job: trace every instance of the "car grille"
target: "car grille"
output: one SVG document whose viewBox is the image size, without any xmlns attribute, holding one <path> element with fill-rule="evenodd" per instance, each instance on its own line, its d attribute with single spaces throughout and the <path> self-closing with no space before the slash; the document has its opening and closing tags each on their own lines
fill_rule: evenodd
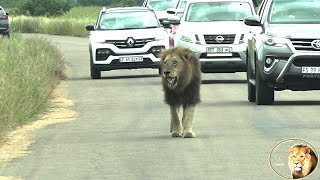
<svg viewBox="0 0 320 180">
<path fill-rule="evenodd" d="M 235 34 L 223 34 L 225 35 L 204 35 L 204 37 L 206 44 L 233 44 L 235 40 Z M 220 36 L 221 40 L 223 36 L 223 40 L 222 42 L 218 42 L 217 40 L 219 36 Z"/>
<path fill-rule="evenodd" d="M 134 43 L 133 46 L 128 46 L 126 41 L 128 40 L 106 40 L 105 43 L 107 43 L 115 45 L 117 47 L 122 49 L 127 48 L 141 48 L 145 46 L 146 44 L 155 40 L 155 38 L 148 38 L 144 39 L 134 39 Z"/>
<path fill-rule="evenodd" d="M 293 38 L 291 39 L 290 39 L 294 47 L 297 51 L 320 51 L 320 49 L 317 49 L 313 48 L 312 43 L 313 40 L 316 40 L 314 39 L 301 39 Z"/>
</svg>

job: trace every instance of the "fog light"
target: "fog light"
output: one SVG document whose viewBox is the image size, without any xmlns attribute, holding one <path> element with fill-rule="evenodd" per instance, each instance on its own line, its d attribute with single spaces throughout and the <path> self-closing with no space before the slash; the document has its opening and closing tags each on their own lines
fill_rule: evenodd
<svg viewBox="0 0 320 180">
<path fill-rule="evenodd" d="M 268 59 L 267 57 L 266 62 L 267 65 L 271 65 L 273 61 L 273 59 L 269 58 Z"/>
<path fill-rule="evenodd" d="M 165 47 L 163 46 L 158 46 L 156 47 L 152 47 L 150 50 L 153 55 L 158 58 L 160 58 L 160 55 L 163 49 L 164 51 Z"/>
</svg>

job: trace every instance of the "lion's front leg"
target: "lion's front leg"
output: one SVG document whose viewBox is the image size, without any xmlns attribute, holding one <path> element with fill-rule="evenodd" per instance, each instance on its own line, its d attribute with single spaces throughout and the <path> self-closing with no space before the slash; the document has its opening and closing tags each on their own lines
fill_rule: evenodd
<svg viewBox="0 0 320 180">
<path fill-rule="evenodd" d="M 193 114 L 194 116 L 195 105 L 184 105 L 183 108 L 183 121 L 182 119 L 183 127 L 183 137 L 186 138 L 193 138 L 195 137 L 195 133 L 193 133 L 192 128 Z"/>
<path fill-rule="evenodd" d="M 174 106 L 170 105 L 171 118 L 170 131 L 172 137 L 181 137 L 182 132 L 182 128 L 181 121 L 180 121 L 178 113 L 179 113 L 180 106 Z"/>
</svg>

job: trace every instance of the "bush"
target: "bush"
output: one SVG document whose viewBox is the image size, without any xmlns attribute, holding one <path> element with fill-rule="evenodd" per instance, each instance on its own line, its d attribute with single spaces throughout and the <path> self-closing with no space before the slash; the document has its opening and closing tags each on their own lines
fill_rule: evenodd
<svg viewBox="0 0 320 180">
<path fill-rule="evenodd" d="M 48 106 L 48 99 L 53 89 L 60 79 L 64 77 L 63 70 L 63 60 L 58 48 L 50 43 L 46 40 L 37 38 L 30 38 L 26 39 L 14 36 L 10 39 L 6 38 L 0 38 L 0 90 L 0 144 L 3 139 L 5 132 L 15 127 L 26 123 L 32 117 L 38 113 L 44 111 Z"/>
<path fill-rule="evenodd" d="M 20 5 L 19 9 L 21 14 L 33 16 L 59 16 L 63 14 L 71 9 L 71 6 L 69 2 L 65 0 L 26 0 Z"/>
</svg>

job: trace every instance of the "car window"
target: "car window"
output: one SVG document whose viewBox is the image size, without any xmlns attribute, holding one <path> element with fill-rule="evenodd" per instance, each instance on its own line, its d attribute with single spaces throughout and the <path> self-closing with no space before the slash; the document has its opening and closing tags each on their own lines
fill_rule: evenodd
<svg viewBox="0 0 320 180">
<path fill-rule="evenodd" d="M 150 0 L 149 3 L 149 4 L 152 8 L 153 10 L 158 11 L 163 11 L 169 8 L 175 8 L 178 2 L 178 0 Z"/>
<path fill-rule="evenodd" d="M 154 13 L 149 11 L 132 11 L 128 12 L 124 12 L 106 13 L 102 14 L 100 20 L 98 29 L 105 30 L 129 29 L 138 29 L 154 27 L 160 27 L 159 23 Z"/>
<path fill-rule="evenodd" d="M 314 1 L 316 0 L 276 0 L 272 2 L 269 14 L 269 18 L 268 19 L 270 23 L 320 23 L 320 0 Z"/>
<path fill-rule="evenodd" d="M 242 20 L 247 17 L 253 15 L 253 10 L 250 5 L 249 3 L 243 2 L 202 2 L 200 3 L 191 3 L 188 8 L 185 21 L 190 22 L 198 22 L 219 21 L 235 21 Z"/>
</svg>

